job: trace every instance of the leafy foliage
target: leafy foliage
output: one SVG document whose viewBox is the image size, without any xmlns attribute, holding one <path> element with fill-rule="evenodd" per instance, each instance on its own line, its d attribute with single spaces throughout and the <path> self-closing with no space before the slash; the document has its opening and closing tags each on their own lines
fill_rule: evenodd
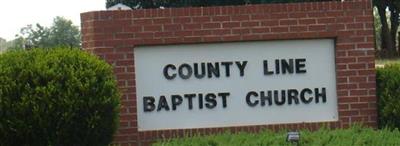
<svg viewBox="0 0 400 146">
<path fill-rule="evenodd" d="M 382 68 L 377 68 L 377 94 L 379 101 L 378 107 L 379 111 L 379 117 L 380 127 L 400 128 L 400 64 L 389 64 Z"/>
<path fill-rule="evenodd" d="M 50 146 L 61 145 L 107 145 L 111 142 L 113 133 L 115 132 L 118 124 L 119 102 L 119 94 L 111 66 L 92 55 L 76 49 L 35 49 L 27 51 L 9 51 L 0 55 L 0 145 L 8 146 L 15 145 Z"/>
<path fill-rule="evenodd" d="M 170 7 L 199 7 L 216 6 L 237 5 L 253 4 L 268 3 L 279 3 L 300 2 L 321 1 L 333 1 L 331 0 L 106 0 L 106 8 L 108 8 L 116 4 L 121 3 L 136 9 L 144 8 L 145 9 L 149 8 Z"/>
<path fill-rule="evenodd" d="M 73 48 L 80 47 L 80 31 L 78 27 L 73 25 L 72 21 L 66 19 L 62 17 L 56 17 L 53 22 L 53 24 L 50 28 L 49 43 L 50 41 L 50 48 L 62 46 L 62 47 L 66 47 Z"/>
<path fill-rule="evenodd" d="M 1 53 L 4 49 L 5 50 L 7 42 L 6 40 L 0 37 L 0 51 Z"/>
<path fill-rule="evenodd" d="M 16 38 L 24 41 L 20 43 L 22 43 L 24 48 L 28 49 L 33 48 L 55 48 L 59 47 L 76 48 L 80 47 L 80 32 L 78 27 L 73 25 L 71 20 L 68 20 L 62 17 L 56 17 L 53 21 L 53 25 L 48 28 L 43 26 L 39 24 L 34 25 L 29 25 L 21 29 L 21 34 Z"/>
<path fill-rule="evenodd" d="M 9 41 L 7 41 L 4 39 L 0 38 L 0 53 L 8 50 L 15 50 L 22 49 L 23 47 L 23 39 L 21 38 L 17 38 L 13 40 Z"/>
<path fill-rule="evenodd" d="M 306 130 L 300 131 L 300 141 L 299 145 L 308 146 L 367 146 L 390 145 L 397 145 L 400 141 L 400 133 L 397 129 L 392 131 L 387 129 L 376 131 L 370 128 L 363 128 L 360 126 L 355 126 L 348 129 L 339 129 L 333 130 L 325 128 L 319 129 L 318 131 L 312 132 Z M 275 132 L 267 130 L 256 134 L 248 133 L 241 133 L 233 134 L 229 132 L 222 133 L 222 134 L 206 136 L 198 136 L 166 140 L 160 141 L 153 145 L 158 146 L 226 146 L 292 146 L 293 144 L 286 141 L 286 131 Z"/>
<path fill-rule="evenodd" d="M 21 37 L 19 37 L 11 41 L 8 41 L 6 44 L 5 50 L 23 50 L 25 45 L 24 46 L 25 39 Z"/>
<path fill-rule="evenodd" d="M 50 30 L 47 28 L 39 24 L 36 24 L 34 28 L 32 25 L 29 25 L 21 29 L 21 34 L 26 37 L 24 37 L 24 40 L 26 40 L 25 45 L 27 48 L 40 47 L 42 48 L 46 46 L 49 46 L 49 40 Z"/>
</svg>

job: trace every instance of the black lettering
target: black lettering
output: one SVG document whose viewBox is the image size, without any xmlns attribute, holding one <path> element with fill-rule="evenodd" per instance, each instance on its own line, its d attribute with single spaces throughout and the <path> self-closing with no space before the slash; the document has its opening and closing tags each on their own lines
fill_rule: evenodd
<svg viewBox="0 0 400 146">
<path fill-rule="evenodd" d="M 203 109 L 203 94 L 199 93 L 201 94 L 198 94 L 199 104 L 199 109 Z"/>
<path fill-rule="evenodd" d="M 206 70 L 205 67 L 205 63 L 201 63 L 201 74 L 199 74 L 199 70 L 198 63 L 194 63 L 194 76 L 199 79 L 200 79 L 204 77 L 206 72 L 204 71 Z"/>
<path fill-rule="evenodd" d="M 217 63 L 214 64 L 214 65 L 211 63 L 207 63 L 208 78 L 211 78 L 213 75 L 213 73 L 215 77 L 219 78 L 220 76 L 219 64 Z"/>
<path fill-rule="evenodd" d="M 146 96 L 144 97 L 143 98 L 143 108 L 144 112 L 150 112 L 154 110 L 155 108 L 155 98 L 151 96 Z"/>
<path fill-rule="evenodd" d="M 261 106 L 265 106 L 265 101 L 268 100 L 268 105 L 271 106 L 272 104 L 272 92 L 271 91 L 267 91 L 267 95 L 268 94 L 266 97 L 264 90 L 263 92 L 262 90 L 260 94 Z"/>
<path fill-rule="evenodd" d="M 189 110 L 192 110 L 193 108 L 193 98 L 197 95 L 195 94 L 185 94 L 184 97 L 187 98 L 188 102 L 188 106 Z"/>
<path fill-rule="evenodd" d="M 179 68 L 178 70 L 179 76 L 183 79 L 189 79 L 192 75 L 193 71 L 190 65 L 185 63 L 186 64 L 182 64 Z M 183 70 L 186 69 L 187 72 L 186 73 L 185 75 Z"/>
<path fill-rule="evenodd" d="M 286 99 L 286 91 L 285 90 L 281 90 L 281 101 L 279 101 L 279 93 L 278 95 L 279 91 L 278 90 L 274 90 L 274 100 L 276 105 L 283 105 L 285 103 Z"/>
<path fill-rule="evenodd" d="M 308 88 L 306 88 L 302 90 L 300 94 L 300 98 L 303 103 L 308 104 L 312 101 L 313 97 L 309 96 L 307 101 L 307 98 L 306 100 L 305 94 L 307 93 L 308 94 L 312 94 L 312 90 Z"/>
<path fill-rule="evenodd" d="M 225 108 L 227 107 L 227 99 L 226 101 L 227 97 L 231 94 L 228 92 L 224 92 L 226 93 L 218 93 L 218 97 L 219 95 L 222 99 L 222 103 L 224 109 Z"/>
<path fill-rule="evenodd" d="M 295 105 L 296 104 L 299 104 L 298 94 L 299 94 L 297 90 L 295 89 L 289 89 L 288 92 L 288 104 L 291 105 L 293 100 L 294 100 Z"/>
<path fill-rule="evenodd" d="M 322 102 L 325 103 L 326 103 L 326 90 L 323 86 L 322 91 L 320 94 L 319 88 L 315 88 L 314 93 L 315 91 L 315 95 L 316 103 L 319 103 L 319 98 L 322 98 Z"/>
<path fill-rule="evenodd" d="M 172 101 L 172 110 L 176 110 L 176 109 L 178 105 L 182 104 L 183 100 L 182 96 L 178 95 L 171 95 Z"/>
<path fill-rule="evenodd" d="M 289 62 L 286 61 L 288 60 L 282 59 L 281 62 L 281 66 L 282 74 L 286 74 L 288 72 L 290 74 L 292 74 L 294 69 L 293 64 L 293 59 L 289 59 Z"/>
<path fill-rule="evenodd" d="M 166 96 L 160 96 L 160 97 L 157 110 L 158 111 L 162 110 L 163 108 L 167 111 L 171 110 L 170 109 L 168 105 L 168 103 L 165 97 Z"/>
<path fill-rule="evenodd" d="M 174 70 L 176 70 L 176 67 L 174 65 L 170 64 L 169 64 L 165 66 L 163 70 L 164 77 L 169 80 L 171 80 L 175 78 L 176 77 L 176 73 L 174 73 L 171 75 L 167 74 L 170 73 L 168 71 L 169 69 Z"/>
<path fill-rule="evenodd" d="M 238 61 L 235 62 L 237 66 L 238 67 L 240 72 L 240 76 L 244 76 L 244 70 L 247 64 L 247 61 L 244 61 L 241 63 Z"/>
<path fill-rule="evenodd" d="M 209 109 L 213 109 L 212 108 L 216 107 L 217 103 L 216 99 L 216 95 L 212 93 L 207 94 L 205 97 L 205 101 L 208 102 L 204 105 Z"/>
<path fill-rule="evenodd" d="M 306 73 L 305 65 L 306 59 L 304 58 L 300 58 L 302 59 L 295 59 L 296 73 Z"/>
<path fill-rule="evenodd" d="M 276 59 L 275 62 L 275 72 L 276 74 L 280 74 L 280 66 L 279 59 Z"/>
<path fill-rule="evenodd" d="M 230 75 L 230 66 L 234 63 L 232 62 L 221 62 L 221 65 L 225 66 L 225 71 L 226 77 L 229 77 Z"/>
<path fill-rule="evenodd" d="M 273 71 L 269 71 L 268 68 L 268 61 L 266 60 L 263 61 L 264 69 L 264 75 L 272 75 L 273 73 Z"/>
<path fill-rule="evenodd" d="M 256 99 L 253 103 L 250 98 L 251 96 L 258 97 L 258 96 L 257 92 L 253 91 L 251 91 L 247 93 L 246 98 L 246 103 L 249 105 L 247 106 L 254 107 L 257 105 L 258 105 L 259 101 L 257 100 Z"/>
</svg>

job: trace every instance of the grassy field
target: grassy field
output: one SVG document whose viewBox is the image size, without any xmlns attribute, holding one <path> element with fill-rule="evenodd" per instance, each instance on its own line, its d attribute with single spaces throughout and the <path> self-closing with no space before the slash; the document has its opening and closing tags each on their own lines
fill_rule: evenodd
<svg viewBox="0 0 400 146">
<path fill-rule="evenodd" d="M 353 126 L 352 128 L 331 130 L 325 128 L 312 132 L 306 130 L 300 131 L 300 146 L 393 146 L 400 145 L 400 134 L 399 130 L 390 130 L 386 129 L 380 130 L 374 130 L 370 128 L 363 128 L 359 126 Z M 286 142 L 286 135 L 287 131 L 275 132 L 265 130 L 257 134 L 249 133 L 238 133 L 234 134 L 227 132 L 221 134 L 206 136 L 196 136 L 177 139 L 172 139 L 160 141 L 154 144 L 154 146 L 293 146 L 293 143 Z"/>
</svg>

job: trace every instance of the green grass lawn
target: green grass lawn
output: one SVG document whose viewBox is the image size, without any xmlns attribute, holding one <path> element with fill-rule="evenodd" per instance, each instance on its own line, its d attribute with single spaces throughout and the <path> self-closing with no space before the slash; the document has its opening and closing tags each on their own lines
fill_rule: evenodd
<svg viewBox="0 0 400 146">
<path fill-rule="evenodd" d="M 369 128 L 363 128 L 360 126 L 353 126 L 352 128 L 346 129 L 340 129 L 330 130 L 325 128 L 312 132 L 305 130 L 300 131 L 300 146 L 393 146 L 400 145 L 400 134 L 399 130 L 390 130 L 386 129 L 380 130 L 376 130 Z M 156 146 L 290 146 L 295 145 L 286 141 L 286 135 L 287 131 L 284 130 L 280 132 L 273 132 L 268 130 L 264 130 L 259 133 L 237 133 L 235 134 L 227 132 L 221 134 L 205 136 L 197 136 L 175 139 L 171 139 L 160 141 L 154 144 Z"/>
</svg>

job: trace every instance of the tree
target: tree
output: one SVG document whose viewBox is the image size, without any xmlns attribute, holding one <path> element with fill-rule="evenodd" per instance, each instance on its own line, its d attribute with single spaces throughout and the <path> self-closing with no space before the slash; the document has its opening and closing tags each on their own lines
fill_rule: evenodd
<svg viewBox="0 0 400 146">
<path fill-rule="evenodd" d="M 49 46 L 49 29 L 37 23 L 34 28 L 31 24 L 24 27 L 20 30 L 20 34 L 22 34 L 17 36 L 20 37 L 24 39 L 25 40 L 24 44 L 26 48 L 46 48 L 46 46 Z"/>
<path fill-rule="evenodd" d="M 390 58 L 396 57 L 399 55 L 397 51 L 398 50 L 396 46 L 396 41 L 398 37 L 397 32 L 398 34 L 399 21 L 400 3 L 399 1 L 387 0 L 373 0 L 374 4 L 377 9 L 380 18 L 381 26 L 381 35 L 380 33 L 381 41 L 381 54 L 380 52 L 381 57 Z M 386 14 L 389 13 L 389 15 Z"/>
<path fill-rule="evenodd" d="M 0 52 L 7 50 L 16 50 L 23 49 L 24 47 L 24 42 L 25 42 L 23 38 L 21 37 L 19 37 L 15 39 L 10 41 L 6 41 L 5 39 L 0 38 Z"/>
<path fill-rule="evenodd" d="M 6 39 L 0 37 L 0 43 L 5 43 L 6 41 Z"/>
<path fill-rule="evenodd" d="M 50 46 L 62 46 L 72 48 L 76 48 L 80 47 L 80 32 L 77 26 L 74 26 L 71 20 L 68 20 L 62 17 L 56 17 L 54 20 L 53 25 L 50 29 L 50 33 L 49 40 Z"/>
<path fill-rule="evenodd" d="M 62 17 L 57 17 L 53 19 L 52 26 L 48 28 L 43 26 L 39 24 L 34 25 L 28 25 L 20 30 L 20 35 L 17 35 L 18 41 L 23 41 L 23 48 L 29 49 L 30 48 L 51 48 L 64 47 L 75 48 L 80 47 L 80 32 L 78 27 L 73 25 L 71 21 L 66 19 Z"/>
<path fill-rule="evenodd" d="M 26 42 L 24 38 L 22 37 L 17 37 L 17 38 L 11 41 L 7 42 L 7 50 L 21 50 L 25 49 L 25 42 Z"/>
<path fill-rule="evenodd" d="M 6 40 L 0 37 L 0 52 L 1 52 L 6 49 L 5 46 L 7 42 Z"/>
<path fill-rule="evenodd" d="M 377 11 L 377 10 L 376 6 L 373 10 L 374 21 L 375 39 L 375 47 L 377 50 L 381 50 L 381 45 L 382 39 L 380 33 L 381 35 L 381 30 L 382 24 L 381 24 L 379 19 L 380 19 L 379 15 Z"/>
</svg>

